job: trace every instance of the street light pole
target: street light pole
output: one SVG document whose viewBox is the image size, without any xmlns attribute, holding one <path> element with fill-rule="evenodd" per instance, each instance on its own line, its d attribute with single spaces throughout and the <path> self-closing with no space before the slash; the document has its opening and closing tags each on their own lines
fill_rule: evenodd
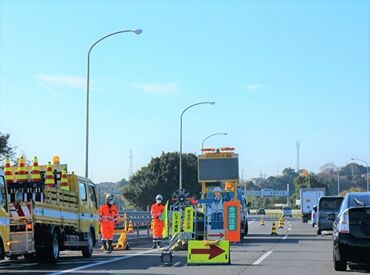
<svg viewBox="0 0 370 275">
<path fill-rule="evenodd" d="M 365 160 L 357 158 L 351 158 L 351 160 L 357 160 L 362 162 L 366 164 L 366 176 L 367 188 L 367 192 L 369 192 L 369 180 L 368 169 L 369 165 Z"/>
<path fill-rule="evenodd" d="M 136 29 L 134 30 L 124 30 L 111 33 L 99 39 L 92 44 L 88 51 L 87 64 L 87 77 L 86 98 L 86 125 L 85 154 L 85 176 L 87 179 L 88 175 L 88 167 L 89 147 L 89 92 L 90 72 L 90 57 L 91 51 L 98 43 L 107 38 L 114 35 L 127 32 L 132 32 L 136 34 L 138 34 L 142 33 L 142 29 Z"/>
<path fill-rule="evenodd" d="M 227 135 L 227 133 L 218 132 L 220 133 L 215 133 L 210 135 L 203 139 L 202 144 L 202 152 L 204 148 L 204 145 L 205 141 L 211 137 L 218 135 Z"/>
<path fill-rule="evenodd" d="M 182 134 L 183 114 L 189 109 L 193 107 L 198 105 L 207 104 L 213 105 L 216 103 L 214 102 L 198 102 L 200 103 L 196 103 L 189 106 L 182 111 L 180 117 L 180 147 L 179 164 L 179 189 L 182 190 Z"/>
<path fill-rule="evenodd" d="M 340 171 L 339 167 L 338 167 L 332 163 L 329 163 L 328 166 L 330 166 L 336 169 L 337 171 L 337 194 L 339 197 L 340 191 Z"/>
</svg>

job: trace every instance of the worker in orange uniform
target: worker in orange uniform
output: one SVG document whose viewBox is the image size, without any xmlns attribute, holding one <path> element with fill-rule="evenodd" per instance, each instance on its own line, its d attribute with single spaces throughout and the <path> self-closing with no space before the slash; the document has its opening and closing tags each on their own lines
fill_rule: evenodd
<svg viewBox="0 0 370 275">
<path fill-rule="evenodd" d="M 102 236 L 103 246 L 106 254 L 110 254 L 112 250 L 112 245 L 114 234 L 114 226 L 119 224 L 119 213 L 117 208 L 114 204 L 114 196 L 109 192 L 106 196 L 106 203 L 100 206 L 99 211 L 98 209 L 99 217 L 100 231 Z M 107 245 L 108 242 L 108 247 Z"/>
<path fill-rule="evenodd" d="M 164 211 L 164 206 L 162 205 L 163 197 L 159 194 L 158 194 L 155 199 L 156 201 L 151 207 L 152 224 L 153 234 L 153 247 L 151 248 L 160 248 L 160 240 L 162 237 L 164 226 L 164 222 L 162 219 L 162 215 Z"/>
</svg>

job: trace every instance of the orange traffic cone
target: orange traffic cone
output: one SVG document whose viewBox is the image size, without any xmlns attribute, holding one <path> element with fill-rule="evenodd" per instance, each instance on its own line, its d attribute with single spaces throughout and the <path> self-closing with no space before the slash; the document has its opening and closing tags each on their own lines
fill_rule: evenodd
<svg viewBox="0 0 370 275">
<path fill-rule="evenodd" d="M 67 176 L 67 172 L 64 168 L 62 171 L 61 180 L 60 189 L 69 192 L 69 186 Z"/>
<path fill-rule="evenodd" d="M 45 186 L 54 187 L 55 183 L 53 171 L 53 169 L 51 165 L 51 162 L 49 162 L 48 161 L 47 168 L 45 176 Z"/>
<path fill-rule="evenodd" d="M 18 174 L 17 172 L 16 178 L 18 183 L 23 183 L 27 182 L 28 178 L 28 173 L 25 168 L 25 161 L 23 156 L 21 156 L 18 161 Z"/>
<path fill-rule="evenodd" d="M 4 174 L 5 178 L 5 182 L 8 184 L 13 184 L 14 182 L 14 178 L 11 168 L 10 164 L 10 160 L 8 159 L 5 160 Z"/>
<path fill-rule="evenodd" d="M 128 233 L 132 233 L 133 231 L 133 225 L 132 221 L 129 221 L 128 232 Z"/>
<path fill-rule="evenodd" d="M 38 160 L 37 157 L 34 157 L 32 167 L 31 174 L 31 178 L 32 182 L 37 182 L 41 181 L 40 169 L 38 164 Z"/>
</svg>

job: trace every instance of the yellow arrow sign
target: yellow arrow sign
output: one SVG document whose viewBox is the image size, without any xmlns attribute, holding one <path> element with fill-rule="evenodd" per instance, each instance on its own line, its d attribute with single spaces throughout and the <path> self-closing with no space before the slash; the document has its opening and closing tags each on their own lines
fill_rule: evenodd
<svg viewBox="0 0 370 275">
<path fill-rule="evenodd" d="M 187 263 L 190 264 L 221 264 L 219 263 L 230 264 L 230 254 L 229 241 L 224 241 L 212 242 L 191 240 L 188 243 L 188 248 Z"/>
</svg>

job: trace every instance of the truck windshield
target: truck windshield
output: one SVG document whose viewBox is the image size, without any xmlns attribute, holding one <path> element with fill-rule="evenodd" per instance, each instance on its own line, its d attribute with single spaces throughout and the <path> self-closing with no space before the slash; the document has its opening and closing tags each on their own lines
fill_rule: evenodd
<svg viewBox="0 0 370 275">
<path fill-rule="evenodd" d="M 320 200 L 319 205 L 319 211 L 339 211 L 341 203 L 342 203 L 343 198 L 324 198 Z"/>
<path fill-rule="evenodd" d="M 2 176 L 0 176 L 0 206 L 4 208 L 6 211 L 7 209 L 7 201 L 5 189 L 5 184 L 4 177 Z"/>
</svg>

